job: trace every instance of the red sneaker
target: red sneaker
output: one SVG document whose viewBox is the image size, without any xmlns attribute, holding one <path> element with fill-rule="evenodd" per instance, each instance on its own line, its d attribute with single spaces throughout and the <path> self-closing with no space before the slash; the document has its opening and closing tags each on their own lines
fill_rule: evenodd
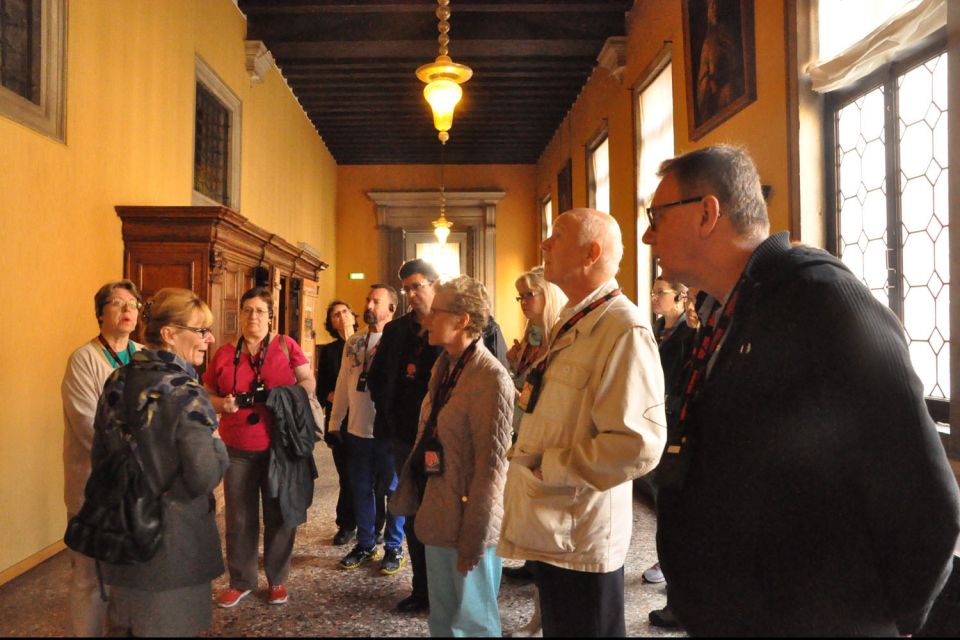
<svg viewBox="0 0 960 640">
<path fill-rule="evenodd" d="M 280 605 L 285 604 L 288 600 L 288 594 L 284 585 L 280 584 L 281 585 L 270 586 L 269 590 L 268 603 L 271 605 Z"/>
<path fill-rule="evenodd" d="M 251 590 L 241 590 L 233 588 L 230 588 L 225 591 L 217 598 L 216 603 L 220 608 L 231 608 L 235 606 L 245 597 L 251 593 Z"/>
</svg>

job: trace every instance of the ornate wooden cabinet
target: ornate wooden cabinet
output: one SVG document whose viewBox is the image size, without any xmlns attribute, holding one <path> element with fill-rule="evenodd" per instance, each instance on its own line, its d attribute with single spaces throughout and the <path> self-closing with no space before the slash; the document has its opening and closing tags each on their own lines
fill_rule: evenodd
<svg viewBox="0 0 960 640">
<path fill-rule="evenodd" d="M 315 316 L 318 274 L 328 266 L 312 249 L 304 245 L 297 246 L 255 225 L 243 216 L 228 208 L 220 206 L 145 207 L 139 206 L 117 206 L 116 210 L 122 221 L 125 276 L 137 284 L 146 299 L 162 287 L 174 286 L 193 290 L 209 305 L 214 315 L 214 330 L 218 345 L 236 341 L 239 336 L 239 299 L 245 291 L 256 285 L 265 285 L 273 290 L 275 310 L 274 329 L 297 339 L 309 359 L 314 359 L 315 334 L 324 320 Z"/>
</svg>

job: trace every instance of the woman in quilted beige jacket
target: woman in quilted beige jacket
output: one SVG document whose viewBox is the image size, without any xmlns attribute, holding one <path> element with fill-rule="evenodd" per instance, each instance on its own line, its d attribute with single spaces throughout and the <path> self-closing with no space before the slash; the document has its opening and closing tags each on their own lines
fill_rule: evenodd
<svg viewBox="0 0 960 640">
<path fill-rule="evenodd" d="M 438 285 L 431 310 L 424 322 L 431 344 L 445 347 L 434 366 L 427 394 L 422 405 L 417 443 L 402 470 L 400 482 L 390 502 L 390 510 L 397 515 L 416 515 L 416 534 L 426 546 L 430 609 L 429 623 L 432 636 L 500 637 L 501 627 L 497 601 L 502 563 L 495 553 L 503 512 L 503 498 L 513 407 L 514 388 L 508 372 L 479 339 L 489 314 L 489 298 L 482 284 L 464 275 Z"/>
</svg>

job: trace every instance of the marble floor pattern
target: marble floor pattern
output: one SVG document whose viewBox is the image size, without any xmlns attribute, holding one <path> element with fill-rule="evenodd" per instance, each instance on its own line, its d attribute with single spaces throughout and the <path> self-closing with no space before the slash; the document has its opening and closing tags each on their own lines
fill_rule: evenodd
<svg viewBox="0 0 960 640">
<path fill-rule="evenodd" d="M 333 519 L 337 480 L 330 453 L 321 443 L 315 452 L 320 474 L 307 523 L 299 528 L 288 585 L 290 601 L 281 607 L 266 604 L 266 582 L 261 572 L 261 588 L 230 611 L 214 607 L 213 624 L 203 635 L 211 637 L 232 636 L 338 636 L 349 637 L 398 636 L 429 636 L 426 614 L 414 615 L 395 613 L 395 603 L 410 594 L 410 566 L 393 576 L 381 576 L 376 565 L 349 571 L 338 569 L 337 562 L 351 547 L 333 547 L 331 541 L 336 529 Z M 64 552 L 0 587 L 0 637 L 42 636 L 51 637 L 67 635 L 66 584 L 69 562 Z M 664 606 L 665 586 L 643 583 L 641 573 L 655 561 L 655 515 L 647 498 L 637 492 L 635 499 L 633 536 L 625 573 L 627 635 L 632 636 L 685 636 L 682 632 L 650 626 L 646 615 L 652 609 Z M 505 632 L 524 625 L 532 612 L 532 586 L 504 579 L 498 600 Z M 226 575 L 213 582 L 215 595 L 226 587 Z"/>
</svg>

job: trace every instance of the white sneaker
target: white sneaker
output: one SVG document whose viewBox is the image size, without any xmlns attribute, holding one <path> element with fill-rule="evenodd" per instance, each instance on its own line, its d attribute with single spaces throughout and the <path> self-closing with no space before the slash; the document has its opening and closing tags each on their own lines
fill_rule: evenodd
<svg viewBox="0 0 960 640">
<path fill-rule="evenodd" d="M 665 578 L 661 570 L 659 562 L 658 562 L 643 572 L 642 576 L 643 582 L 656 584 L 665 582 Z"/>
</svg>

